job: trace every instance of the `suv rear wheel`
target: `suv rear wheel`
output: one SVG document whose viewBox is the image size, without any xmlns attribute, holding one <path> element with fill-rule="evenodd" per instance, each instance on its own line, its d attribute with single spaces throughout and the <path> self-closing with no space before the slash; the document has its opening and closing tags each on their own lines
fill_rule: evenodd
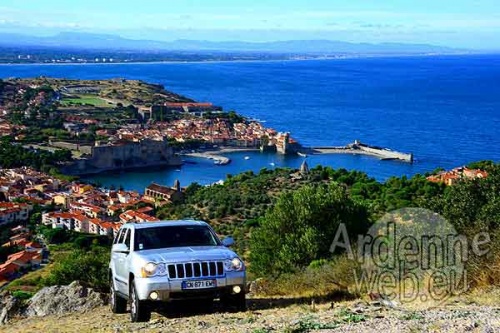
<svg viewBox="0 0 500 333">
<path fill-rule="evenodd" d="M 151 310 L 148 306 L 144 301 L 140 301 L 137 294 L 135 284 L 133 280 L 131 282 L 131 286 L 129 295 L 130 299 L 130 317 L 132 322 L 145 322 L 150 320 L 151 316 Z"/>
<path fill-rule="evenodd" d="M 116 291 L 115 291 L 113 282 L 113 278 L 111 275 L 110 280 L 110 304 L 112 312 L 116 314 L 124 313 L 126 312 L 127 304 L 127 300 L 117 295 Z"/>
</svg>

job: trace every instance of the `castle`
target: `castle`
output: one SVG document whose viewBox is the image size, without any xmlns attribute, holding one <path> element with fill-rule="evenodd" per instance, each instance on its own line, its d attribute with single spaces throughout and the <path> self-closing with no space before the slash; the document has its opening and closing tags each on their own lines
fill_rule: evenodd
<svg viewBox="0 0 500 333">
<path fill-rule="evenodd" d="M 119 140 L 104 144 L 98 141 L 91 148 L 90 154 L 86 156 L 84 155 L 72 165 L 66 167 L 64 171 L 73 174 L 90 174 L 105 171 L 122 170 L 142 167 L 163 166 L 177 166 L 182 164 L 180 157 L 175 155 L 172 147 L 169 146 L 166 137 L 162 137 L 159 139 L 146 138 L 132 141 L 126 140 Z"/>
</svg>

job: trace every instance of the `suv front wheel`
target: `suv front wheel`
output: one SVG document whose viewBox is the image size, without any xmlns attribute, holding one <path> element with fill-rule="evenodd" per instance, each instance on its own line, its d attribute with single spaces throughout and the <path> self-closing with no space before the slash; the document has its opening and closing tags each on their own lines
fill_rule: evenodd
<svg viewBox="0 0 500 333">
<path fill-rule="evenodd" d="M 220 298 L 221 302 L 223 306 L 226 310 L 240 312 L 244 312 L 247 310 L 245 293 L 239 293 L 241 294 L 233 295 L 225 295 Z"/>
<path fill-rule="evenodd" d="M 144 301 L 140 301 L 137 294 L 135 284 L 133 280 L 130 282 L 131 286 L 129 295 L 130 299 L 130 316 L 132 322 L 145 322 L 150 320 L 151 316 L 151 310 L 148 306 Z"/>
</svg>

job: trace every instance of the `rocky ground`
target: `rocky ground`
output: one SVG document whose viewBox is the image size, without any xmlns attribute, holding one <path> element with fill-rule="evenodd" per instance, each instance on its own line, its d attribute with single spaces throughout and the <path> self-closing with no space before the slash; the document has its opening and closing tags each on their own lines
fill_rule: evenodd
<svg viewBox="0 0 500 333">
<path fill-rule="evenodd" d="M 388 304 L 378 301 L 359 300 L 318 304 L 310 303 L 294 304 L 297 300 L 289 299 L 248 299 L 249 311 L 242 313 L 229 313 L 220 311 L 217 304 L 210 310 L 193 310 L 193 304 L 182 304 L 165 308 L 153 314 L 151 321 L 144 323 L 129 323 L 129 314 L 117 315 L 112 314 L 107 306 L 91 307 L 99 304 L 100 298 L 93 296 L 94 302 L 77 301 L 75 306 L 54 306 L 54 314 L 47 315 L 47 309 L 42 311 L 41 296 L 38 300 L 38 316 L 27 318 L 14 317 L 5 325 L 0 328 L 1 332 L 228 332 L 308 332 L 318 330 L 322 332 L 439 332 L 500 332 L 500 292 L 488 293 L 487 301 L 475 302 L 469 297 L 451 300 L 444 305 L 433 308 L 420 308 L 413 306 L 401 306 L 397 304 Z M 65 295 L 76 295 L 74 289 L 54 290 L 61 302 L 65 302 Z M 80 288 L 76 292 L 86 297 Z M 72 312 L 63 314 L 64 308 Z M 35 306 L 31 305 L 31 316 Z M 45 292 L 47 298 L 50 293 Z"/>
</svg>

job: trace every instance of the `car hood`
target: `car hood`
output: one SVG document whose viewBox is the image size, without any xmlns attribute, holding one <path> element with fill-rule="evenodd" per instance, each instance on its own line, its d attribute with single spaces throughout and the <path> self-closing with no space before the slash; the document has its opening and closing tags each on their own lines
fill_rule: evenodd
<svg viewBox="0 0 500 333">
<path fill-rule="evenodd" d="M 237 256 L 233 251 L 223 246 L 198 246 L 196 247 L 186 247 L 166 248 L 140 251 L 135 253 L 138 257 L 147 262 L 166 263 L 172 263 L 196 261 L 209 261 L 231 259 Z"/>
</svg>

